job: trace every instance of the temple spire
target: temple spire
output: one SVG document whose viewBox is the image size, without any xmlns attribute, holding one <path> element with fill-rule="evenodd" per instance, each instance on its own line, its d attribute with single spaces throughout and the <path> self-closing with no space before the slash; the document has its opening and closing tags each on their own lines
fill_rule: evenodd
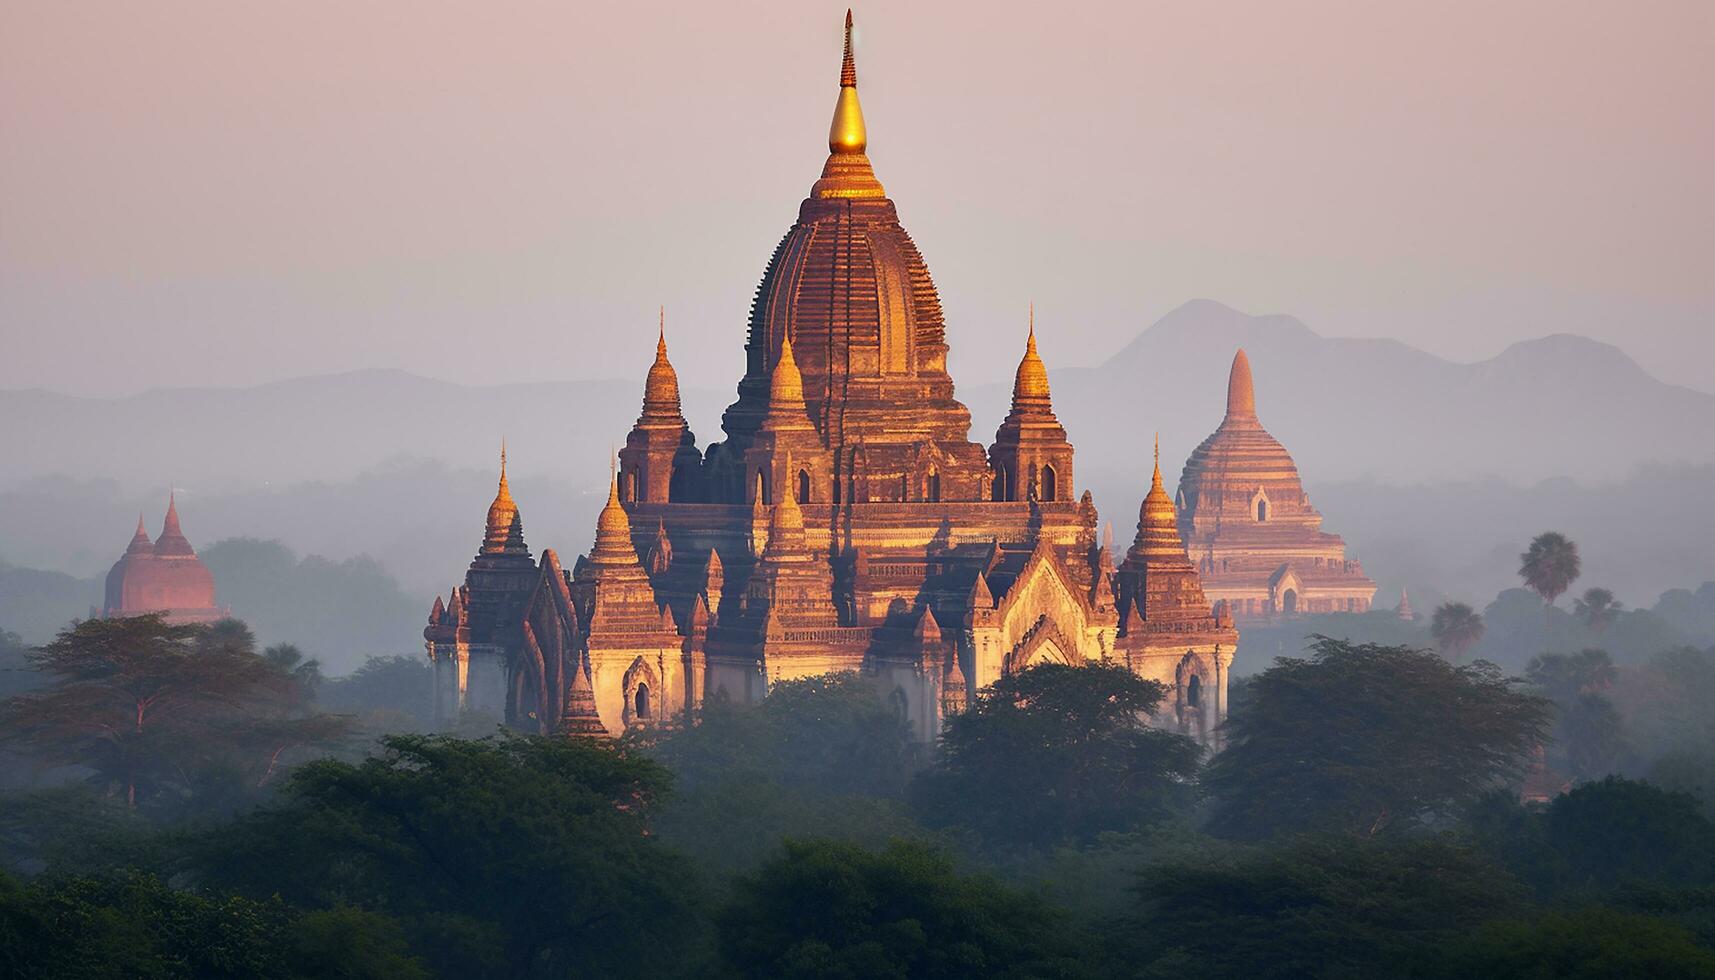
<svg viewBox="0 0 1715 980">
<path fill-rule="evenodd" d="M 655 420 L 677 420 L 682 418 L 680 390 L 676 372 L 670 362 L 664 336 L 664 305 L 659 312 L 656 357 L 647 374 L 644 397 L 643 418 Z"/>
<path fill-rule="evenodd" d="M 183 534 L 176 508 L 176 493 L 170 489 L 169 498 L 169 506 L 164 519 L 162 532 L 155 541 L 154 552 L 157 556 L 194 556 L 194 550 Z"/>
<path fill-rule="evenodd" d="M 1256 413 L 1254 388 L 1251 370 L 1248 357 L 1241 347 L 1237 352 L 1232 363 L 1229 379 L 1226 420 L 1256 420 Z"/>
<path fill-rule="evenodd" d="M 136 530 L 133 537 L 126 550 L 126 554 L 149 553 L 153 548 L 153 544 L 147 532 L 143 513 L 140 511 Z"/>
<path fill-rule="evenodd" d="M 608 499 L 598 516 L 596 541 L 589 555 L 590 560 L 599 564 L 634 563 L 638 560 L 631 538 L 631 527 L 628 516 L 620 501 L 617 480 L 617 471 L 613 465 L 613 458 L 610 453 L 610 483 Z"/>
<path fill-rule="evenodd" d="M 1045 366 L 1038 353 L 1034 331 L 1034 306 L 1032 302 L 1029 308 L 1027 342 L 1026 350 L 1016 371 L 1013 398 L 1015 412 L 1021 400 L 1047 400 L 1050 396 L 1049 382 Z"/>
<path fill-rule="evenodd" d="M 829 150 L 835 154 L 863 154 L 867 147 L 867 133 L 860 103 L 857 95 L 855 62 L 852 43 L 853 18 L 848 8 L 845 23 L 845 33 L 839 95 L 829 135 Z"/>
<path fill-rule="evenodd" d="M 503 436 L 500 455 L 500 469 L 496 495 L 487 513 L 482 551 L 487 554 L 498 554 L 522 548 L 521 534 L 515 543 L 513 532 L 515 523 L 521 528 L 518 509 L 510 493 L 507 471 L 507 446 Z"/>
</svg>

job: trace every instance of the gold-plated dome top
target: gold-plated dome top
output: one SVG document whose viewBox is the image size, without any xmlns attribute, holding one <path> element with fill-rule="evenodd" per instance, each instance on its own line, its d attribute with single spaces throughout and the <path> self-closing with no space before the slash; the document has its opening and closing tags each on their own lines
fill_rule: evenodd
<svg viewBox="0 0 1715 980">
<path fill-rule="evenodd" d="M 680 411 L 680 391 L 676 372 L 670 362 L 664 337 L 664 306 L 661 310 L 655 361 L 648 371 L 644 397 L 646 413 L 678 415 Z"/>
<path fill-rule="evenodd" d="M 1048 400 L 1050 396 L 1048 377 L 1045 366 L 1038 353 L 1034 333 L 1034 313 L 1032 304 L 1029 315 L 1029 328 L 1026 351 L 1017 369 L 1013 396 L 1015 404 L 1022 399 Z"/>
<path fill-rule="evenodd" d="M 840 91 L 829 134 L 829 148 L 831 153 L 863 154 L 867 146 L 867 132 L 856 88 L 856 73 L 852 42 L 853 18 L 849 8 L 846 14 L 843 57 L 840 80 Z"/>
<path fill-rule="evenodd" d="M 812 198 L 885 198 L 885 191 L 876 177 L 867 155 L 867 130 L 856 86 L 856 74 L 852 40 L 852 14 L 848 8 L 845 24 L 845 38 L 839 91 L 828 139 L 830 154 L 820 179 L 812 186 Z"/>
</svg>

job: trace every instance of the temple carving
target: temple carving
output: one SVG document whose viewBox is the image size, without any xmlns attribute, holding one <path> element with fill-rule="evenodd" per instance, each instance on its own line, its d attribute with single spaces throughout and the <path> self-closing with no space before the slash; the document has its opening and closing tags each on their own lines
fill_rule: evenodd
<svg viewBox="0 0 1715 980">
<path fill-rule="evenodd" d="M 228 617 L 229 611 L 217 605 L 214 579 L 182 531 L 175 498 L 171 493 L 160 536 L 152 542 L 140 514 L 135 534 L 122 556 L 111 568 L 105 582 L 103 616 L 107 618 L 159 613 L 173 624 L 209 623 Z"/>
<path fill-rule="evenodd" d="M 1002 674 L 1038 663 L 1119 662 L 1169 688 L 1158 724 L 1208 740 L 1225 713 L 1228 672 L 1238 637 L 1230 617 L 1206 597 L 1157 467 L 1129 551 L 1117 558 L 1098 538 L 1099 517 L 1090 493 L 1076 490 L 1073 447 L 1055 413 L 1031 313 L 1010 409 L 987 448 L 970 438 L 971 412 L 954 396 L 941 303 L 927 267 L 869 161 L 849 16 L 827 162 L 765 268 L 749 317 L 744 374 L 722 419 L 722 438 L 701 450 L 683 415 L 662 322 L 637 421 L 620 449 L 591 549 L 566 568 L 551 549 L 531 557 L 503 464 L 481 547 L 458 588 L 434 603 L 424 635 L 437 670 L 440 712 L 487 711 L 526 731 L 612 735 L 637 726 L 683 723 L 710 699 L 756 702 L 774 682 L 840 670 L 859 670 L 876 683 L 924 740 Z"/>
<path fill-rule="evenodd" d="M 1230 370 L 1226 413 L 1220 425 L 1187 459 L 1179 484 L 1179 528 L 1210 599 L 1226 604 L 1240 621 L 1315 613 L 1368 612 L 1377 587 L 1356 560 L 1347 558 L 1342 537 L 1321 529 L 1322 517 L 1309 502 L 1294 461 L 1283 445 L 1265 430 L 1258 419 L 1251 366 L 1245 351 L 1237 351 Z"/>
</svg>

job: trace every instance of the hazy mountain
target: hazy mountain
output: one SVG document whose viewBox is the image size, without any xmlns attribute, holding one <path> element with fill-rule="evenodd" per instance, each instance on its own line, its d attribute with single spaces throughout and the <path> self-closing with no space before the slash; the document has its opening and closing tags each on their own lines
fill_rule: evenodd
<svg viewBox="0 0 1715 980">
<path fill-rule="evenodd" d="M 1104 516 L 1127 538 L 1148 478 L 1150 439 L 1161 430 L 1165 474 L 1172 485 L 1187 454 L 1220 420 L 1232 351 L 1243 345 L 1252 357 L 1261 418 L 1295 455 L 1316 504 L 1390 594 L 1398 585 L 1478 599 L 1508 584 L 1528 535 L 1552 527 L 1585 542 L 1587 575 L 1635 604 L 1715 576 L 1715 524 L 1705 519 L 1701 502 L 1715 497 L 1715 396 L 1658 383 L 1615 348 L 1564 335 L 1518 344 L 1485 363 L 1455 364 L 1391 341 L 1325 339 L 1289 316 L 1254 317 L 1199 300 L 1165 317 L 1098 367 L 1053 371 L 1054 403 L 1078 450 L 1078 484 L 1093 489 Z M 0 561 L 88 578 L 104 573 L 129 538 L 139 508 L 157 528 L 168 482 L 178 485 L 187 532 L 199 546 L 230 536 L 278 539 L 299 552 L 339 561 L 372 554 L 422 606 L 456 582 L 479 541 L 501 435 L 510 439 L 513 483 L 532 548 L 587 549 L 607 478 L 606 455 L 624 437 L 638 410 L 642 371 L 632 380 L 471 388 L 382 370 L 300 379 L 252 388 L 165 390 L 114 400 L 72 398 L 36 390 L 0 393 Z M 1005 409 L 1009 380 L 959 388 L 974 413 L 973 437 L 987 442 Z M 732 389 L 685 387 L 686 411 L 705 446 Z M 1048 363 L 1070 358 L 1045 329 L 1039 340 Z"/>
<path fill-rule="evenodd" d="M 1080 482 L 1112 486 L 1147 486 L 1149 442 L 1161 430 L 1164 475 L 1173 484 L 1188 453 L 1221 421 L 1228 369 L 1235 349 L 1245 347 L 1253 367 L 1259 414 L 1266 427 L 1287 446 L 1310 482 L 1364 480 L 1396 485 L 1496 478 L 1523 485 L 1554 477 L 1603 482 L 1627 478 L 1641 463 L 1715 463 L 1715 395 L 1657 382 L 1617 348 L 1575 336 L 1557 335 L 1513 345 L 1490 360 L 1469 364 L 1446 361 L 1392 340 L 1326 339 L 1290 316 L 1249 316 L 1217 303 L 1198 299 L 1168 314 L 1097 368 L 1052 370 L 1059 353 L 1049 332 L 1039 332 L 1040 347 L 1051 369 L 1055 407 L 1078 449 Z M 991 384 L 964 390 L 978 420 L 999 419 L 1010 395 L 1010 384 Z"/>
</svg>

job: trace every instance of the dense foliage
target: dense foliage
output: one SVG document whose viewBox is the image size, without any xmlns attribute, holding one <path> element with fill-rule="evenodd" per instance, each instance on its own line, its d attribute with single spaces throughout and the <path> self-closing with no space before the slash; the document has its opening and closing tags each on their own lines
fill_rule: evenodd
<svg viewBox="0 0 1715 980">
<path fill-rule="evenodd" d="M 1077 668 L 1052 663 L 1004 676 L 965 713 L 951 719 L 942 736 L 941 759 L 915 782 L 912 799 L 928 824 L 967 830 L 989 848 L 1043 848 L 1069 841 L 1088 841 L 1105 832 L 1122 831 L 1166 818 L 1187 801 L 1201 751 L 1194 741 L 1146 724 L 1165 696 L 1161 684 L 1139 678 L 1123 666 L 1103 663 Z"/>
<path fill-rule="evenodd" d="M 1308 658 L 1282 658 L 1252 681 L 1245 710 L 1234 713 L 1225 727 L 1227 746 L 1211 763 L 1203 782 L 1214 804 L 1210 827 L 1221 835 L 1262 838 L 1273 834 L 1334 831 L 1369 836 L 1449 814 L 1495 786 L 1522 776 L 1532 749 L 1546 734 L 1549 709 L 1545 701 L 1522 692 L 1489 664 L 1454 666 L 1433 653 L 1405 648 L 1353 644 L 1324 637 L 1316 641 Z"/>
<path fill-rule="evenodd" d="M 616 742 L 495 735 L 491 719 L 463 718 L 459 736 L 425 734 L 429 670 L 416 658 L 379 659 L 347 678 L 324 678 L 314 658 L 287 644 L 260 651 L 241 623 L 200 629 L 124 621 L 68 628 L 50 649 L 28 654 L 0 724 L 7 779 L 28 789 L 0 797 L 0 975 L 186 977 L 928 976 L 1582 977 L 1712 975 L 1715 932 L 1715 651 L 1670 647 L 1643 661 L 1620 662 L 1600 650 L 1540 654 L 1517 680 L 1410 646 L 1328 640 L 1232 685 L 1226 751 L 1216 754 L 1143 723 L 1161 705 L 1162 689 L 1112 665 L 1032 667 L 982 692 L 933 747 L 918 746 L 872 679 L 855 673 L 779 683 L 758 706 L 709 705 L 696 726 L 646 730 Z M 277 727 L 317 719 L 343 733 L 325 745 L 274 752 Z M 92 737 L 78 710 L 134 715 L 142 702 L 144 736 Z M 1520 803 L 1516 780 L 1529 767 L 1534 785 L 1571 783 L 1548 803 Z M 1525 594 L 1533 634 L 1542 638 L 1541 600 Z"/>
</svg>

